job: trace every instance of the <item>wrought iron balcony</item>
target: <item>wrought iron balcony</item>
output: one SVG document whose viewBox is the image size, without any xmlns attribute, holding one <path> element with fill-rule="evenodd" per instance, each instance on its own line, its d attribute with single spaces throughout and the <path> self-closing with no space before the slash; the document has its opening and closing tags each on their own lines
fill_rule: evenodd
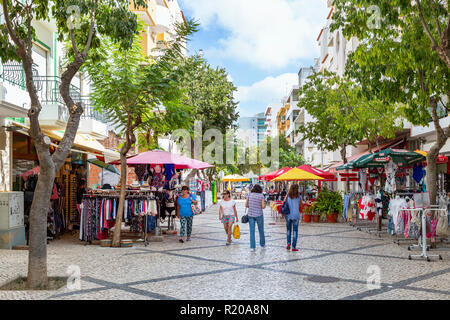
<svg viewBox="0 0 450 320">
<path fill-rule="evenodd" d="M 12 84 L 20 87 L 25 90 L 26 89 L 25 84 L 25 74 L 23 69 L 22 64 L 15 61 L 9 61 L 2 65 L 2 71 L 0 76 L 3 80 L 7 81 Z M 32 72 L 34 77 L 38 77 L 38 70 L 35 68 L 36 64 L 33 64 Z M 42 89 L 37 85 L 37 91 Z"/>
<path fill-rule="evenodd" d="M 81 119 L 93 119 L 99 121 L 103 123 L 107 123 L 107 119 L 105 115 L 102 114 L 92 106 L 89 97 L 83 96 L 80 101 L 83 103 L 84 111 L 81 117 Z"/>
<path fill-rule="evenodd" d="M 59 87 L 61 83 L 61 78 L 54 76 L 34 76 L 34 82 L 36 86 L 41 103 L 45 104 L 58 103 L 65 105 L 65 103 L 59 91 Z M 81 94 L 79 89 L 75 85 L 70 85 L 69 89 L 69 93 L 73 100 L 77 102 L 81 100 Z"/>
</svg>

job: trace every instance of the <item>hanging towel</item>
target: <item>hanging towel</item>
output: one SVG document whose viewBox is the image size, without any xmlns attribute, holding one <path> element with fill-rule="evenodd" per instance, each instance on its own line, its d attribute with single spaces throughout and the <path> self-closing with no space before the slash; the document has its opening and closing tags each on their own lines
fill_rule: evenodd
<svg viewBox="0 0 450 320">
<path fill-rule="evenodd" d="M 422 179 L 424 175 L 424 171 L 421 163 L 418 163 L 414 165 L 413 170 L 413 177 L 416 182 L 419 183 Z"/>
<path fill-rule="evenodd" d="M 175 172 L 174 165 L 175 164 L 164 164 L 165 171 L 166 181 L 170 181 Z"/>
</svg>

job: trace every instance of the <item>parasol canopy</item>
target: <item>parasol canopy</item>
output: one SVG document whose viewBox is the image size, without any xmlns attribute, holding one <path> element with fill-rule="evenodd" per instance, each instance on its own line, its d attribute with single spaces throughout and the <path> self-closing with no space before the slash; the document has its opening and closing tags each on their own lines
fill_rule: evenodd
<svg viewBox="0 0 450 320">
<path fill-rule="evenodd" d="M 356 168 L 355 165 L 356 160 L 359 160 L 357 159 L 350 161 L 345 164 L 342 165 L 337 167 L 336 170 L 336 171 L 347 170 L 351 170 Z"/>
<path fill-rule="evenodd" d="M 448 163 L 448 157 L 447 157 L 443 155 L 439 154 L 436 161 L 437 164 L 441 164 Z M 419 150 L 415 150 L 414 152 L 421 154 L 426 157 L 428 152 Z"/>
<path fill-rule="evenodd" d="M 327 172 L 324 171 L 320 169 L 307 165 L 302 165 L 296 168 L 313 174 L 328 180 L 332 180 L 336 178 L 335 177 L 334 174 Z"/>
<path fill-rule="evenodd" d="M 235 174 L 236 175 L 228 175 L 222 178 L 222 181 L 227 182 L 238 182 L 249 181 L 249 179 L 243 176 Z"/>
<path fill-rule="evenodd" d="M 256 179 L 260 177 L 252 172 L 254 171 L 251 171 L 244 176 L 250 179 Z"/>
<path fill-rule="evenodd" d="M 293 168 L 287 172 L 277 177 L 270 181 L 298 181 L 317 180 L 324 180 L 324 178 L 306 171 L 297 168 Z"/>
<path fill-rule="evenodd" d="M 284 167 L 286 168 L 279 169 L 275 171 L 268 173 L 259 177 L 259 180 L 271 181 L 275 178 L 287 172 L 293 168 L 288 167 Z"/>
<path fill-rule="evenodd" d="M 127 165 L 131 166 L 145 164 L 159 165 L 170 164 L 174 164 L 174 169 L 200 169 L 198 170 L 214 167 L 216 166 L 198 160 L 189 158 L 185 156 L 165 151 L 157 150 L 149 151 L 127 158 Z M 120 160 L 111 162 L 111 164 L 120 164 Z"/>
<path fill-rule="evenodd" d="M 89 159 L 86 161 L 101 168 L 116 174 L 120 175 L 120 173 L 117 168 L 113 165 L 112 164 L 108 164 L 96 158 L 91 158 L 93 159 Z"/>
<path fill-rule="evenodd" d="M 376 153 L 370 154 L 365 155 L 360 158 L 356 160 L 354 166 L 358 168 L 362 168 L 385 167 L 383 166 L 391 161 L 391 160 L 400 167 L 403 167 L 411 165 L 417 162 L 423 161 L 426 159 L 423 155 L 416 152 L 406 150 L 402 149 L 386 149 Z"/>
</svg>

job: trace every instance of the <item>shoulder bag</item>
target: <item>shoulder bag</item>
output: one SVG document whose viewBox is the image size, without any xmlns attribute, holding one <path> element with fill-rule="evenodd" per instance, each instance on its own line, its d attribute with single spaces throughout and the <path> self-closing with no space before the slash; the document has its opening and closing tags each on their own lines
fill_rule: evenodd
<svg viewBox="0 0 450 320">
<path fill-rule="evenodd" d="M 246 223 L 248 223 L 249 219 L 248 221 L 248 217 L 247 210 L 248 208 L 245 209 L 245 214 L 242 216 L 241 221 L 241 222 L 245 224 Z"/>
</svg>

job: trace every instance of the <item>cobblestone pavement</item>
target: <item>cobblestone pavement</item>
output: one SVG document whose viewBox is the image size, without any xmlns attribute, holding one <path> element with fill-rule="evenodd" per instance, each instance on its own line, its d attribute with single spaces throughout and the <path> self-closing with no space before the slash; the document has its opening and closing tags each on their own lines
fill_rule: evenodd
<svg viewBox="0 0 450 320">
<path fill-rule="evenodd" d="M 443 259 L 430 262 L 419 260 L 408 260 L 407 246 L 394 244 L 390 236 L 378 237 L 355 229 L 347 224 L 303 223 L 299 226 L 299 252 L 286 251 L 285 225 L 282 219 L 276 222 L 267 208 L 265 214 L 266 249 L 260 249 L 257 236 L 257 252 L 250 252 L 248 225 L 241 225 L 241 239 L 233 241 L 231 246 L 225 246 L 226 236 L 218 219 L 218 207 L 214 206 L 204 214 L 194 218 L 192 241 L 181 244 L 175 235 L 165 236 L 163 242 L 152 242 L 146 247 L 141 243 L 137 243 L 131 248 L 103 248 L 97 245 L 84 245 L 73 236 L 68 235 L 48 245 L 48 276 L 65 276 L 69 265 L 79 265 L 81 272 L 81 290 L 70 290 L 65 287 L 57 291 L 0 291 L 0 299 L 193 299 L 213 299 L 227 300 L 266 299 L 270 300 L 307 299 L 450 299 L 450 247 L 445 242 L 429 252 L 442 254 Z M 27 251 L 0 250 L 0 285 L 21 275 L 27 275 Z M 380 288 L 368 288 L 368 279 L 377 267 L 380 271 Z M 238 213 L 243 214 L 243 202 L 238 200 Z"/>
</svg>

